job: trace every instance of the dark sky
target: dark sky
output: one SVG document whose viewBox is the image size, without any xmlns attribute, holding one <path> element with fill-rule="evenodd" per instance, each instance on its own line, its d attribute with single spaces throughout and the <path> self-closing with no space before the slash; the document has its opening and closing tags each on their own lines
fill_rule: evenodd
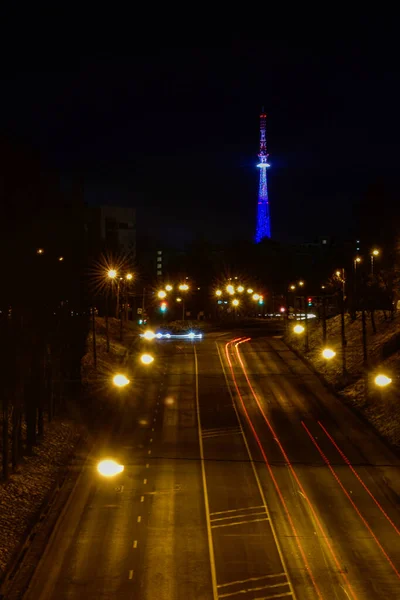
<svg viewBox="0 0 400 600">
<path fill-rule="evenodd" d="M 396 197 L 399 150 L 399 73 L 396 40 L 389 36 L 371 37 L 367 32 L 363 39 L 310 44 L 281 41 L 237 41 L 221 47 L 165 47 L 146 49 L 120 56 L 104 53 L 73 56 L 67 53 L 20 53 L 7 63 L 1 75 L 0 128 L 23 138 L 41 151 L 50 164 L 64 174 L 83 173 L 86 184 L 86 199 L 91 202 L 132 205 L 138 208 L 138 233 L 147 230 L 172 241 L 184 241 L 202 233 L 214 240 L 253 235 L 257 192 L 258 114 L 263 104 L 268 114 L 269 184 L 273 235 L 279 239 L 311 239 L 322 234 L 349 235 L 355 222 L 351 210 L 364 198 L 368 184 L 381 180 Z"/>
</svg>

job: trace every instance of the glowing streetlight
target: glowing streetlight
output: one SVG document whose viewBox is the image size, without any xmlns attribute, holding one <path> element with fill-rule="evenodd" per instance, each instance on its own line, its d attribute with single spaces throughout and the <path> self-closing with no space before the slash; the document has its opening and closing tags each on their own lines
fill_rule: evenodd
<svg viewBox="0 0 400 600">
<path fill-rule="evenodd" d="M 380 387 L 385 387 L 390 384 L 392 383 L 392 379 L 383 374 L 378 374 L 375 378 L 375 384 Z"/>
<path fill-rule="evenodd" d="M 182 298 L 178 297 L 177 299 L 176 297 L 176 301 L 179 303 L 182 302 Z"/>
<path fill-rule="evenodd" d="M 335 357 L 336 356 L 336 352 L 333 350 L 329 348 L 325 348 L 322 352 L 322 357 L 328 360 L 329 360 Z"/>
<path fill-rule="evenodd" d="M 182 284 L 180 285 L 179 286 L 179 290 L 182 291 L 187 291 L 189 288 L 188 284 Z"/>
<path fill-rule="evenodd" d="M 296 286 L 294 285 L 290 285 L 290 290 L 294 291 L 296 288 Z"/>
<path fill-rule="evenodd" d="M 40 254 L 44 254 L 44 249 L 42 248 L 38 248 L 37 250 L 37 254 L 42 255 Z"/>
<path fill-rule="evenodd" d="M 115 279 L 117 275 L 117 271 L 115 269 L 111 269 L 107 272 L 107 276 L 111 279 Z"/>
<path fill-rule="evenodd" d="M 216 290 L 215 294 L 217 295 L 215 296 L 219 296 L 218 297 L 222 295 L 222 291 L 219 289 L 217 290 Z"/>
<path fill-rule="evenodd" d="M 244 291 L 244 287 L 241 285 L 237 287 L 237 291 L 240 293 L 242 293 Z"/>
<path fill-rule="evenodd" d="M 231 295 L 235 294 L 234 293 L 234 289 L 233 285 L 229 284 L 230 285 L 226 286 L 226 291 Z"/>
<path fill-rule="evenodd" d="M 252 288 L 248 288 L 247 291 L 248 294 L 253 294 L 253 289 Z"/>
<path fill-rule="evenodd" d="M 260 299 L 260 295 L 256 293 L 254 294 L 253 294 L 252 298 L 254 301 L 258 301 Z"/>
<path fill-rule="evenodd" d="M 130 281 L 133 279 L 133 275 L 130 273 L 129 272 L 126 276 L 126 278 L 129 282 Z"/>
<path fill-rule="evenodd" d="M 371 273 L 373 276 L 374 268 L 374 258 L 380 255 L 380 251 L 377 249 L 373 249 L 371 252 Z"/>
<path fill-rule="evenodd" d="M 355 263 L 360 263 L 361 261 L 361 257 L 357 256 L 355 258 Z"/>
<path fill-rule="evenodd" d="M 58 261 L 62 262 L 64 259 L 63 255 L 62 257 L 61 255 L 58 259 Z"/>
<path fill-rule="evenodd" d="M 165 298 L 167 294 L 166 291 L 162 290 L 160 290 L 157 295 L 158 295 L 158 298 L 163 299 Z"/>
<path fill-rule="evenodd" d="M 113 381 L 114 385 L 121 388 L 124 387 L 130 383 L 130 382 L 125 375 L 121 374 L 117 374 L 113 377 Z"/>
<path fill-rule="evenodd" d="M 166 291 L 168 291 L 168 292 L 172 291 L 173 287 L 169 284 L 165 286 Z"/>
<path fill-rule="evenodd" d="M 102 476 L 107 477 L 112 477 L 124 471 L 124 466 L 119 464 L 115 461 L 111 459 L 107 459 L 98 463 L 97 470 Z"/>
<path fill-rule="evenodd" d="M 298 282 L 298 285 L 301 287 L 305 286 L 304 285 L 304 280 L 303 282 L 302 280 Z"/>
<path fill-rule="evenodd" d="M 239 300 L 235 298 L 235 299 L 232 300 L 232 305 L 236 307 L 239 305 Z"/>
<path fill-rule="evenodd" d="M 156 335 L 153 331 L 149 330 L 148 330 L 143 334 L 143 338 L 145 338 L 147 340 L 153 340 L 156 336 Z"/>
<path fill-rule="evenodd" d="M 293 329 L 294 333 L 298 334 L 302 334 L 303 333 L 305 329 L 302 325 L 298 324 Z"/>
<path fill-rule="evenodd" d="M 341 273 L 338 269 L 335 274 L 336 274 L 337 277 L 340 277 L 341 275 Z"/>
<path fill-rule="evenodd" d="M 140 359 L 143 364 L 148 365 L 150 364 L 154 361 L 154 357 L 149 354 L 143 354 Z"/>
</svg>

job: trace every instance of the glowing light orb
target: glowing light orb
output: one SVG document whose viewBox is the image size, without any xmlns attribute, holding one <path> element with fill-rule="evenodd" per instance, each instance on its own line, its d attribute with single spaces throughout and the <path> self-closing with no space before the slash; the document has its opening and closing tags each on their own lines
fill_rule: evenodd
<svg viewBox="0 0 400 600">
<path fill-rule="evenodd" d="M 336 356 L 336 352 L 333 350 L 329 348 L 325 348 L 322 353 L 323 358 L 330 360 Z"/>
<path fill-rule="evenodd" d="M 121 374 L 116 374 L 113 378 L 113 382 L 115 386 L 120 387 L 124 387 L 130 383 L 130 381 L 125 375 Z"/>
<path fill-rule="evenodd" d="M 167 294 L 166 291 L 162 290 L 158 292 L 158 298 L 162 299 L 166 297 Z"/>
<path fill-rule="evenodd" d="M 383 374 L 380 374 L 375 377 L 375 384 L 380 387 L 385 387 L 391 383 L 392 383 L 392 379 Z"/>
<path fill-rule="evenodd" d="M 155 337 L 155 333 L 153 331 L 149 330 L 147 330 L 143 335 L 143 337 L 147 340 L 153 340 Z"/>
<path fill-rule="evenodd" d="M 124 466 L 119 464 L 111 459 L 107 459 L 98 463 L 97 470 L 102 476 L 107 477 L 112 477 L 124 471 Z"/>
<path fill-rule="evenodd" d="M 300 334 L 304 332 L 305 329 L 304 328 L 302 325 L 299 324 L 295 326 L 293 330 L 296 334 Z"/>
<path fill-rule="evenodd" d="M 154 361 L 154 357 L 148 354 L 143 354 L 140 359 L 142 363 L 146 365 L 150 364 Z"/>
</svg>

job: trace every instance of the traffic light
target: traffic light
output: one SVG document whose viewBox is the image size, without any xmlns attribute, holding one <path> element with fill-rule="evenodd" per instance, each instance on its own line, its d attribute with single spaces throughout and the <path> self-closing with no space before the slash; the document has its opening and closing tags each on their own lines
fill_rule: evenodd
<svg viewBox="0 0 400 600">
<path fill-rule="evenodd" d="M 309 307 L 312 306 L 312 298 L 310 297 L 308 297 L 308 305 Z"/>
<path fill-rule="evenodd" d="M 166 302 L 162 302 L 160 306 L 160 310 L 163 314 L 164 313 L 167 311 L 167 304 Z"/>
</svg>

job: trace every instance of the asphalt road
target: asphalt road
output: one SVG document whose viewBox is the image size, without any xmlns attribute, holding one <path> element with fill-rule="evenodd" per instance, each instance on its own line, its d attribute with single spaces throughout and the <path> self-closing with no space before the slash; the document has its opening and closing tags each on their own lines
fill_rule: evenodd
<svg viewBox="0 0 400 600">
<path fill-rule="evenodd" d="M 122 420 L 106 448 L 97 449 L 77 483 L 36 570 L 25 598 L 90 599 L 98 598 L 267 600 L 276 598 L 364 600 L 400 598 L 400 492 L 399 461 L 364 424 L 342 405 L 280 340 L 272 337 L 245 341 L 245 334 L 232 343 L 233 335 L 211 335 L 200 341 L 165 340 L 155 342 L 156 361 L 149 369 L 140 368 L 123 400 Z M 125 466 L 124 472 L 112 481 L 102 480 L 95 470 L 96 459 L 105 454 L 117 457 Z"/>
</svg>

